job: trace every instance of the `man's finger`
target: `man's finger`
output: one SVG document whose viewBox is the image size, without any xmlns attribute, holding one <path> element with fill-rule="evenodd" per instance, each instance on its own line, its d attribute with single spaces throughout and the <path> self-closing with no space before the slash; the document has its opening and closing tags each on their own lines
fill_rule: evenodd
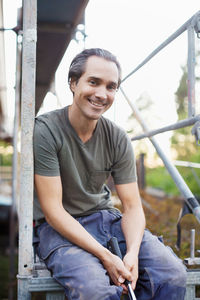
<svg viewBox="0 0 200 300">
<path fill-rule="evenodd" d="M 122 284 L 125 280 L 125 278 L 124 278 L 120 275 L 118 278 L 118 282 Z"/>
</svg>

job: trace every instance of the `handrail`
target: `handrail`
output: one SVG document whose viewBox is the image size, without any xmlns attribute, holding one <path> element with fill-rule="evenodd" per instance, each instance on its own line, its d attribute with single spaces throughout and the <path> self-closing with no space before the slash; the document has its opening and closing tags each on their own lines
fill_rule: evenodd
<svg viewBox="0 0 200 300">
<path fill-rule="evenodd" d="M 197 168 L 200 169 L 200 163 L 197 163 L 185 161 L 175 160 L 174 163 L 176 166 L 189 167 L 193 168 Z"/>
<path fill-rule="evenodd" d="M 195 115 L 195 50 L 194 31 L 196 31 L 198 37 L 200 38 L 200 11 L 199 11 L 194 15 L 187 21 L 174 33 L 170 36 L 152 52 L 131 72 L 126 76 L 122 79 L 122 83 L 126 80 L 143 66 L 159 52 L 170 43 L 185 31 L 187 30 L 188 32 L 188 60 L 187 64 L 188 70 L 188 117 L 191 117 Z"/>
<path fill-rule="evenodd" d="M 194 124 L 198 121 L 200 121 L 200 115 L 197 115 L 197 116 L 187 119 L 179 121 L 170 125 L 157 129 L 150 131 L 147 132 L 136 136 L 130 139 L 133 141 L 138 140 L 139 140 L 144 138 L 153 136 L 164 132 L 173 130 L 178 129 L 185 127 L 190 126 Z"/>
<path fill-rule="evenodd" d="M 194 26 L 197 21 L 197 19 L 200 19 L 200 11 L 199 11 L 194 15 L 179 28 L 176 32 L 171 35 L 162 43 L 153 51 L 132 71 L 122 79 L 121 83 L 122 83 L 126 80 L 138 70 L 143 66 L 159 52 L 170 43 L 190 27 L 191 25 Z M 199 32 L 199 28 L 198 26 L 194 29 Z"/>
</svg>

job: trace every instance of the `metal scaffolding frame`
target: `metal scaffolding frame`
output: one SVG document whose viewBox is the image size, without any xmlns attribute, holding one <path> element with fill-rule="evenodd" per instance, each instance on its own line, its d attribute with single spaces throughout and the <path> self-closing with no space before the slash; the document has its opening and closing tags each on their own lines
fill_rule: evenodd
<svg viewBox="0 0 200 300">
<path fill-rule="evenodd" d="M 169 37 L 151 53 L 131 72 L 122 80 L 122 84 L 120 88 L 122 94 L 130 106 L 135 117 L 143 129 L 144 133 L 130 139 L 133 141 L 148 137 L 175 183 L 177 187 L 183 196 L 186 203 L 189 208 L 195 216 L 198 222 L 200 223 L 200 206 L 197 200 L 174 165 L 169 159 L 162 148 L 161 148 L 154 135 L 171 130 L 181 128 L 195 124 L 192 130 L 192 134 L 194 134 L 198 145 L 200 144 L 200 115 L 195 116 L 195 41 L 194 37 L 195 31 L 199 39 L 200 35 L 200 11 L 199 11 L 186 22 L 173 34 Z M 124 81 L 125 81 L 149 61 L 158 53 L 186 30 L 188 34 L 188 58 L 187 62 L 188 74 L 188 119 L 182 120 L 176 123 L 154 130 L 150 131 L 136 105 L 128 97 L 122 87 Z M 199 300 L 200 298 L 196 298 L 196 285 L 200 285 L 200 270 L 188 270 L 186 295 L 184 300 Z M 199 258 L 191 257 L 192 261 L 197 261 Z"/>
<path fill-rule="evenodd" d="M 23 3 L 23 40 L 22 47 L 23 45 L 22 58 L 22 83 L 21 106 L 21 147 L 20 170 L 20 192 L 19 215 L 19 248 L 18 285 L 18 300 L 26 300 L 31 299 L 31 295 L 29 291 L 29 279 L 32 274 L 33 263 L 32 246 L 33 216 L 33 168 L 33 152 L 32 141 L 35 113 L 35 84 L 36 60 L 37 18 L 37 0 L 25 0 Z"/>
<path fill-rule="evenodd" d="M 52 296 L 48 294 L 46 299 L 64 299 L 62 289 L 50 276 L 44 277 L 34 277 L 34 270 L 38 269 L 34 266 L 32 245 L 33 195 L 33 159 L 32 140 L 34 124 L 35 110 L 35 82 L 36 60 L 36 48 L 37 30 L 36 26 L 37 14 L 37 0 L 24 0 L 23 5 L 23 41 L 22 64 L 22 82 L 21 105 L 21 148 L 20 171 L 20 196 L 19 219 L 19 260 L 18 277 L 18 300 L 31 300 L 31 292 L 36 291 L 49 291 L 53 293 Z M 199 12 L 187 22 L 173 35 L 160 46 L 141 64 L 130 74 L 124 78 L 123 82 L 138 69 L 163 48 L 185 30 L 188 30 L 188 46 L 189 50 L 188 61 L 188 70 L 190 83 L 188 96 L 189 98 L 189 118 L 188 122 L 196 122 L 194 107 L 194 86 L 195 82 L 194 69 L 194 30 L 199 33 L 200 29 L 199 22 L 200 15 Z M 200 206 L 176 169 L 168 159 L 154 138 L 150 133 L 150 139 L 167 168 L 197 219 L 200 223 Z M 193 290 L 194 284 L 199 283 L 200 277 L 199 273 L 193 274 L 191 271 L 188 280 L 189 288 L 187 293 L 186 300 L 192 300 L 196 299 Z M 134 105 L 128 99 L 122 88 L 120 89 L 131 106 L 137 119 L 140 123 L 147 135 L 149 133 L 148 128 Z"/>
<path fill-rule="evenodd" d="M 150 132 L 148 127 L 143 119 L 141 114 L 134 103 L 130 100 L 121 86 L 120 88 L 121 92 L 131 108 L 135 117 L 140 124 L 144 131 L 144 133 L 131 139 L 136 140 L 148 137 L 153 145 L 164 164 L 169 173 L 173 179 L 179 190 L 183 196 L 187 204 L 200 224 L 200 205 L 191 191 L 176 168 L 173 164 L 169 159 L 162 148 L 161 148 L 154 135 L 167 131 L 176 129 L 195 124 L 194 128 L 196 130 L 194 133 L 198 143 L 200 139 L 199 133 L 200 123 L 200 116 L 195 116 L 195 46 L 194 33 L 196 32 L 199 38 L 200 30 L 200 11 L 199 11 L 186 22 L 173 34 L 169 37 L 148 56 L 131 72 L 122 80 L 122 84 L 126 80 L 143 66 L 155 56 L 159 52 L 176 38 L 180 35 L 187 30 L 188 34 L 188 60 L 187 64 L 188 68 L 188 119 L 179 121 L 175 124 L 172 124 L 162 128 L 151 131 Z"/>
</svg>

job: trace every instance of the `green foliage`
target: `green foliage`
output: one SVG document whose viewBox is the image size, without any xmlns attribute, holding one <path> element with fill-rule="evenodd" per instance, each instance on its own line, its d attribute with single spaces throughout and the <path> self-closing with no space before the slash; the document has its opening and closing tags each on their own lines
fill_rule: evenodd
<svg viewBox="0 0 200 300">
<path fill-rule="evenodd" d="M 146 180 L 147 186 L 150 186 L 155 188 L 162 189 L 166 194 L 176 196 L 180 194 L 180 193 L 173 180 L 169 174 L 165 167 L 159 167 L 157 168 L 147 169 L 146 172 Z M 200 195 L 200 187 L 195 179 L 194 171 L 196 174 L 196 176 L 200 178 L 200 169 L 194 169 L 196 170 L 186 167 L 177 167 L 178 170 L 188 186 L 192 192 L 196 195 Z M 199 160 L 200 158 L 200 154 L 197 154 L 195 158 L 199 156 Z"/>
<path fill-rule="evenodd" d="M 176 159 L 185 161 L 196 162 L 200 162 L 200 153 L 199 148 L 196 144 L 195 137 L 191 133 L 192 127 L 186 127 L 174 131 L 174 133 L 171 139 L 171 146 L 173 150 L 174 154 L 176 154 Z M 188 112 L 187 114 L 188 109 L 187 83 L 187 69 L 185 65 L 182 69 L 183 73 L 179 83 L 179 85 L 175 94 L 176 97 L 177 111 L 179 119 L 180 120 L 187 118 Z M 200 178 L 200 171 L 197 169 L 193 169 L 184 167 L 178 168 L 178 169 L 181 174 L 185 180 L 192 192 L 196 194 L 200 194 L 200 188 L 198 185 L 197 180 L 195 180 L 195 176 Z M 199 51 L 196 56 L 198 60 L 200 55 Z M 198 83 L 199 78 L 196 76 L 196 80 Z"/>
<path fill-rule="evenodd" d="M 191 134 L 191 127 L 186 127 L 174 131 L 173 135 L 171 139 L 171 145 L 175 152 L 178 160 L 191 160 L 187 158 L 191 156 L 196 150 L 194 137 Z M 177 111 L 179 120 L 182 120 L 187 118 L 188 105 L 187 94 L 187 78 L 188 74 L 187 73 L 186 66 L 181 68 L 183 72 L 180 80 L 179 85 L 175 94 L 175 98 L 177 106 Z"/>
<path fill-rule="evenodd" d="M 173 180 L 169 174 L 165 167 L 159 167 L 155 168 L 147 168 L 146 171 L 146 182 L 147 186 L 149 186 L 163 190 L 166 194 L 178 195 L 179 193 L 179 192 Z"/>
<path fill-rule="evenodd" d="M 187 107 L 187 79 L 188 73 L 187 75 L 186 67 L 182 67 L 182 69 L 183 73 L 179 83 L 179 86 L 176 92 L 175 93 L 176 97 L 177 111 L 179 118 L 179 119 L 184 118 L 186 117 Z"/>
<path fill-rule="evenodd" d="M 3 141 L 0 141 L 0 166 L 11 166 L 12 164 L 12 146 L 10 144 Z"/>
</svg>

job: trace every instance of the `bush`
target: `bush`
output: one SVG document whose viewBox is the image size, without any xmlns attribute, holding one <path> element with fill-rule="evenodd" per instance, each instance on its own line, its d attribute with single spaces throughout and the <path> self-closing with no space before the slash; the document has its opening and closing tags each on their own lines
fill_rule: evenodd
<svg viewBox="0 0 200 300">
<path fill-rule="evenodd" d="M 150 186 L 156 188 L 161 189 L 167 194 L 176 196 L 180 194 L 180 193 L 174 182 L 172 178 L 165 167 L 159 167 L 157 168 L 147 168 L 146 171 L 146 180 L 147 186 Z M 194 171 L 198 178 L 200 178 L 200 169 L 193 169 L 186 167 L 177 167 L 178 170 L 180 174 L 192 192 L 192 193 L 196 195 L 200 195 L 200 185 L 199 187 L 197 180 L 199 179 L 195 179 Z"/>
</svg>

